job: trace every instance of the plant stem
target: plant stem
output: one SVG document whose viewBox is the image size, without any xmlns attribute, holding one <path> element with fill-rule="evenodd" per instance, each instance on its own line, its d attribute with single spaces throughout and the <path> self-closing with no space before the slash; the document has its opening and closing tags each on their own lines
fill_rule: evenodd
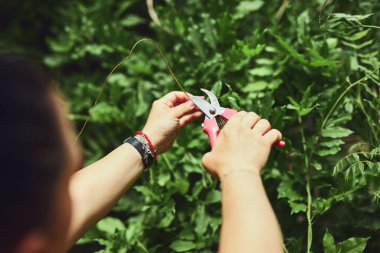
<svg viewBox="0 0 380 253">
<path fill-rule="evenodd" d="M 146 253 L 150 253 L 149 252 L 146 248 L 140 241 L 138 238 L 136 241 L 138 246 Z"/>
<path fill-rule="evenodd" d="M 364 80 L 366 80 L 370 75 L 376 71 L 377 71 L 377 69 L 366 75 L 365 76 L 353 83 L 348 86 L 342 93 L 338 98 L 334 104 L 330 109 L 323 121 L 322 125 L 321 126 L 320 131 L 324 128 L 327 122 L 330 118 L 333 113 L 340 102 L 348 92 L 350 89 Z"/>
<path fill-rule="evenodd" d="M 368 124 L 372 133 L 372 134 L 376 141 L 376 146 L 379 146 L 379 140 L 377 136 L 377 134 L 374 128 L 373 129 L 372 121 L 371 117 L 370 117 L 366 111 L 366 110 L 363 104 L 360 90 L 358 90 L 357 99 L 356 99 L 359 106 L 359 107 L 367 119 Z M 359 87 L 360 89 L 360 86 Z"/>
<path fill-rule="evenodd" d="M 352 87 L 353 87 L 361 81 L 362 81 L 363 78 L 350 85 L 345 89 L 335 102 L 333 106 L 330 109 L 328 113 L 324 119 L 320 129 L 321 131 L 324 128 L 327 122 L 330 118 L 333 113 L 340 102 Z"/>
<path fill-rule="evenodd" d="M 314 143 L 318 143 L 319 139 L 321 136 L 321 131 L 323 130 L 331 116 L 334 112 L 336 109 L 340 101 L 341 101 L 351 88 L 358 84 L 364 80 L 366 80 L 374 73 L 380 69 L 376 69 L 369 73 L 368 73 L 364 76 L 355 82 L 349 85 L 345 90 L 338 98 L 334 104 L 330 109 L 326 116 L 323 120 L 321 126 L 314 142 Z M 313 156 L 315 148 L 316 145 L 314 145 L 310 153 L 310 161 L 313 157 Z"/>
<path fill-rule="evenodd" d="M 283 0 L 283 1 L 279 9 L 276 14 L 276 20 L 279 21 L 280 21 L 280 20 L 282 17 L 284 13 L 286 8 L 290 2 L 290 0 Z"/>
<path fill-rule="evenodd" d="M 285 244 L 283 243 L 282 247 L 283 245 L 283 249 L 285 253 L 289 253 L 289 251 L 287 249 Z"/>
<path fill-rule="evenodd" d="M 169 159 L 168 159 L 166 154 L 165 153 L 160 156 L 162 156 L 164 161 L 166 165 L 169 169 L 171 171 L 173 171 L 173 167 L 170 162 Z"/>
<path fill-rule="evenodd" d="M 306 182 L 307 202 L 307 214 L 306 212 L 308 225 L 307 238 L 307 253 L 310 253 L 311 249 L 313 233 L 312 228 L 311 207 L 312 209 L 312 198 L 310 188 L 310 164 L 309 157 L 307 151 L 306 141 L 305 134 L 303 128 L 301 128 L 301 137 L 304 154 L 304 159 L 306 170 Z M 298 122 L 302 127 L 302 119 L 300 115 L 298 115 Z"/>
<path fill-rule="evenodd" d="M 310 253 L 312 242 L 313 234 L 312 227 L 311 208 L 312 202 L 312 198 L 310 190 L 310 177 L 308 174 L 306 180 L 307 181 L 306 185 L 307 197 L 307 214 L 308 228 L 307 253 Z"/>
</svg>

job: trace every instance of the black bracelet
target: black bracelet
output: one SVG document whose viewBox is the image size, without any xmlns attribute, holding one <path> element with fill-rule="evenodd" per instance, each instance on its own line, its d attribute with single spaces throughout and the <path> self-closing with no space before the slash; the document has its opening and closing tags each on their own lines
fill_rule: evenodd
<svg viewBox="0 0 380 253">
<path fill-rule="evenodd" d="M 124 143 L 128 143 L 134 147 L 140 154 L 142 158 L 142 160 L 146 169 L 150 167 L 152 164 L 154 160 L 154 156 L 151 151 L 149 147 L 150 146 L 148 146 L 137 138 L 135 137 L 128 137 L 127 139 L 123 141 L 123 145 Z"/>
</svg>

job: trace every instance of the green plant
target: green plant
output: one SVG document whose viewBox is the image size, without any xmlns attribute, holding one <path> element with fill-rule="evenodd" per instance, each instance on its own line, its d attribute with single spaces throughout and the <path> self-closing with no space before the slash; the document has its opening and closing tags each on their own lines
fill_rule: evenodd
<svg viewBox="0 0 380 253">
<path fill-rule="evenodd" d="M 184 1 L 167 0 L 156 3 L 155 9 L 161 24 L 151 22 L 143 1 L 86 1 L 71 0 L 56 8 L 57 20 L 48 28 L 51 32 L 46 41 L 48 49 L 39 49 L 46 63 L 54 69 L 71 106 L 71 118 L 81 127 L 106 75 L 129 51 L 134 42 L 143 37 L 151 37 L 158 41 L 178 78 L 191 93 L 200 94 L 199 87 L 212 88 L 224 105 L 249 111 L 253 111 L 270 120 L 273 126 L 281 130 L 288 144 L 284 150 L 274 149 L 263 176 L 266 187 L 282 228 L 286 252 L 378 252 L 380 243 L 380 175 L 379 141 L 380 137 L 380 103 L 379 50 L 380 28 L 375 25 L 380 16 L 380 3 L 376 0 L 353 1 L 283 1 L 282 5 L 276 1 L 240 1 L 236 0 Z M 113 211 L 82 238 L 80 244 L 92 243 L 101 252 L 216 252 L 221 218 L 219 185 L 201 166 L 201 157 L 210 147 L 198 121 L 183 130 L 171 151 L 161 156 L 152 170 L 150 182 L 139 181 L 135 187 L 123 197 Z M 126 137 L 142 127 L 152 101 L 170 91 L 178 88 L 171 78 L 154 47 L 141 43 L 129 60 L 111 76 L 102 96 L 82 137 L 87 164 L 95 161 L 116 146 Z"/>
</svg>

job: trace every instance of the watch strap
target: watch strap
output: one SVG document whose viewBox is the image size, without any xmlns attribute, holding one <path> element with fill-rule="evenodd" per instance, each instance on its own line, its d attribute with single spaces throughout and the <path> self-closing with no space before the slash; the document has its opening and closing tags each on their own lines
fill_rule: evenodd
<svg viewBox="0 0 380 253">
<path fill-rule="evenodd" d="M 145 168 L 149 168 L 153 162 L 154 161 L 154 157 L 151 153 L 147 151 L 146 147 L 144 147 L 144 144 L 135 137 L 129 137 L 122 143 L 128 143 L 134 147 L 140 154 L 142 158 Z"/>
</svg>

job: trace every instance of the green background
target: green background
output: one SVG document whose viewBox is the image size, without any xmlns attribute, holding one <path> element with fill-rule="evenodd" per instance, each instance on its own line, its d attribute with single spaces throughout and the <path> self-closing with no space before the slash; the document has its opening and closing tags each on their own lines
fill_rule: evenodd
<svg viewBox="0 0 380 253">
<path fill-rule="evenodd" d="M 212 89 L 225 106 L 256 112 L 282 131 L 288 146 L 284 149 L 274 148 L 263 176 L 267 191 L 282 228 L 286 250 L 291 252 L 380 252 L 380 149 L 379 53 L 380 45 L 380 2 L 376 0 L 252 1 L 223 0 L 155 1 L 153 7 L 160 21 L 152 21 L 145 1 L 129 0 L 94 0 L 38 1 L 4 1 L 0 6 L 0 48 L 38 59 L 48 65 L 64 93 L 71 108 L 70 117 L 79 129 L 83 124 L 106 76 L 115 65 L 128 55 L 133 44 L 141 38 L 152 38 L 158 42 L 178 78 L 189 92 L 201 95 L 200 88 Z M 201 167 L 201 156 L 210 149 L 207 137 L 202 132 L 200 120 L 184 128 L 170 152 L 161 155 L 151 171 L 150 180 L 141 179 L 120 201 L 109 215 L 88 232 L 71 252 L 216 252 L 221 221 L 219 184 Z M 178 90 L 156 50 L 150 43 L 145 42 L 138 45 L 132 57 L 112 74 L 87 127 L 81 137 L 87 165 L 97 160 L 119 145 L 123 139 L 143 127 L 152 101 L 173 90 Z"/>
</svg>

